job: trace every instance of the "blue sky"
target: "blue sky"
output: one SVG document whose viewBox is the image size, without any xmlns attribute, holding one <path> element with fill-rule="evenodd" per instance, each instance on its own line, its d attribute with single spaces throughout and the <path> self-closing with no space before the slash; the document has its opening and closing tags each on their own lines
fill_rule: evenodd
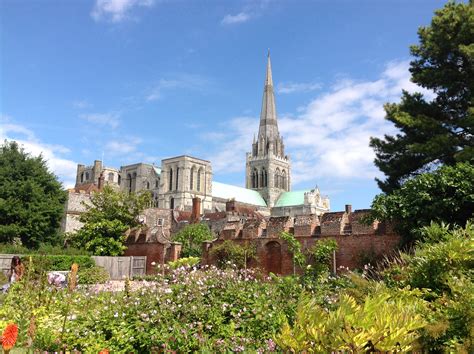
<svg viewBox="0 0 474 354">
<path fill-rule="evenodd" d="M 73 185 L 77 163 L 91 164 L 94 159 L 104 158 L 106 165 L 114 167 L 141 161 L 159 164 L 162 158 L 186 154 L 210 160 L 213 164 L 214 180 L 237 185 L 244 185 L 245 152 L 250 150 L 253 134 L 257 132 L 265 71 L 267 47 L 271 50 L 273 72 L 280 129 L 292 160 L 293 190 L 318 187 L 331 198 L 331 210 L 341 210 L 347 202 L 358 208 L 367 208 L 378 191 L 374 178 L 380 174 L 372 163 L 374 156 L 368 145 L 369 137 L 396 132 L 384 119 L 383 104 L 399 100 L 402 88 L 413 91 L 420 90 L 408 80 L 409 45 L 417 43 L 417 27 L 430 23 L 434 10 L 443 6 L 445 1 L 428 0 L 368 1 L 269 1 L 80 0 L 70 1 L 48 0 L 3 0 L 0 5 L 0 139 L 16 139 L 34 154 L 43 153 L 51 168 L 67 186 Z"/>
</svg>

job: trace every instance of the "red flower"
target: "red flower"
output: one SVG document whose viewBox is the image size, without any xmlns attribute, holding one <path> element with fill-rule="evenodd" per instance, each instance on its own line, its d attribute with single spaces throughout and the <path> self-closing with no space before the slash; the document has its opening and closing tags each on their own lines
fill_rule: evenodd
<svg viewBox="0 0 474 354">
<path fill-rule="evenodd" d="M 98 353 L 101 354 L 109 354 L 110 353 L 108 349 L 103 349 Z"/>
<path fill-rule="evenodd" d="M 8 351 L 13 348 L 17 340 L 18 334 L 18 327 L 16 324 L 12 323 L 13 324 L 8 324 L 3 333 L 1 338 L 2 342 L 2 346 L 4 351 Z"/>
</svg>

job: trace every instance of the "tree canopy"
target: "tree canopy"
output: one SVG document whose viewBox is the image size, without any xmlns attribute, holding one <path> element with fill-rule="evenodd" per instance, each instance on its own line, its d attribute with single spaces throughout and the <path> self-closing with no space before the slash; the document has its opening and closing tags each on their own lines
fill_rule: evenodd
<svg viewBox="0 0 474 354">
<path fill-rule="evenodd" d="M 474 161 L 474 108 L 473 104 L 474 86 L 474 1 L 467 3 L 449 2 L 444 8 L 437 11 L 430 25 L 419 29 L 419 44 L 411 46 L 410 51 L 414 59 L 410 64 L 411 80 L 418 85 L 433 92 L 436 98 L 429 102 L 422 94 L 403 91 L 400 103 L 385 104 L 386 119 L 394 123 L 399 130 L 395 136 L 385 135 L 384 139 L 372 138 L 370 144 L 376 152 L 375 164 L 386 176 L 385 180 L 376 179 L 383 192 L 389 193 L 398 188 L 407 180 L 424 172 L 430 171 L 441 165 L 453 165 L 460 161 Z"/>
<path fill-rule="evenodd" d="M 182 245 L 181 257 L 201 257 L 202 253 L 202 242 L 205 241 L 212 240 L 213 236 L 208 226 L 205 224 L 197 223 L 199 224 L 191 224 L 186 226 L 178 232 L 173 236 L 173 241 L 180 242 Z"/>
<path fill-rule="evenodd" d="M 49 171 L 45 160 L 41 155 L 36 157 L 30 155 L 14 141 L 5 141 L 0 148 L 0 242 L 9 243 L 15 238 L 19 238 L 24 245 L 31 248 L 36 248 L 41 243 L 56 243 L 60 242 L 59 231 L 60 221 L 64 212 L 64 204 L 66 200 L 66 193 L 55 175 Z"/>
<path fill-rule="evenodd" d="M 125 231 L 131 228 L 139 225 L 138 216 L 151 202 L 151 197 L 149 192 L 136 194 L 117 191 L 109 186 L 105 186 L 103 190 L 92 195 L 90 203 L 86 204 L 87 210 L 80 216 L 80 220 L 84 225 L 73 238 L 73 243 L 80 247 L 82 247 L 96 255 L 104 255 L 117 256 L 122 254 L 125 249 L 124 243 L 125 239 Z"/>
<path fill-rule="evenodd" d="M 468 163 L 459 163 L 454 166 L 444 166 L 433 172 L 420 175 L 406 182 L 401 188 L 394 191 L 390 194 L 380 194 L 373 200 L 371 216 L 374 219 L 393 221 L 398 232 L 408 241 L 420 238 L 420 228 L 430 225 L 431 221 L 455 224 L 463 227 L 469 219 L 474 217 L 474 166 Z"/>
</svg>

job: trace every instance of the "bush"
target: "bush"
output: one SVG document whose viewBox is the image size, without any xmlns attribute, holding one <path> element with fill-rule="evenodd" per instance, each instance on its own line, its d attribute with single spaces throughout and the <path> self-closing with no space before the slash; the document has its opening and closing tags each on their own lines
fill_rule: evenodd
<svg viewBox="0 0 474 354">
<path fill-rule="evenodd" d="M 10 244 L 0 243 L 0 254 L 9 254 L 28 255 L 32 254 L 43 255 L 90 255 L 90 253 L 85 250 L 72 247 L 67 247 L 55 246 L 48 244 L 40 244 L 39 248 L 35 249 L 30 249 L 22 245 L 14 244 Z"/>
<path fill-rule="evenodd" d="M 198 257 L 187 257 L 185 258 L 181 258 L 175 261 L 172 261 L 168 262 L 168 266 L 169 265 L 171 269 L 176 269 L 180 267 L 192 267 L 196 265 L 200 262 L 200 258 Z"/>
<path fill-rule="evenodd" d="M 239 268 L 246 268 L 248 261 L 255 258 L 256 253 L 255 246 L 248 244 L 243 246 L 229 240 L 225 240 L 224 242 L 220 244 L 213 247 L 210 252 L 211 256 L 215 258 L 217 262 L 217 265 L 221 268 L 225 268 L 230 265 L 235 265 Z"/>
<path fill-rule="evenodd" d="M 105 283 L 110 280 L 110 276 L 108 272 L 105 268 L 98 266 L 92 266 L 94 267 L 84 269 L 80 269 L 78 275 L 78 284 L 100 284 Z"/>
<path fill-rule="evenodd" d="M 75 263 L 79 265 L 80 269 L 86 269 L 95 266 L 94 260 L 89 256 L 83 256 L 79 255 L 75 256 L 67 255 L 29 255 L 21 257 L 23 263 L 27 269 L 29 266 L 30 256 L 33 263 L 33 268 L 35 273 L 38 273 L 52 271 L 69 271 L 72 264 Z"/>
<path fill-rule="evenodd" d="M 186 226 L 181 230 L 173 236 L 173 241 L 182 243 L 182 248 L 181 255 L 184 257 L 202 257 L 202 242 L 205 241 L 212 240 L 213 236 L 209 228 L 206 224 L 191 224 Z"/>
</svg>

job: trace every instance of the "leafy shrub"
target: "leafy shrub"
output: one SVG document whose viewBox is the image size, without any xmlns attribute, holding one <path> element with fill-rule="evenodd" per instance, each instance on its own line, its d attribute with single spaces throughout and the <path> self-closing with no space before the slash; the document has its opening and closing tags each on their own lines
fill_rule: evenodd
<svg viewBox="0 0 474 354">
<path fill-rule="evenodd" d="M 182 267 L 188 267 L 186 268 L 192 267 L 200 263 L 200 258 L 198 257 L 184 257 L 186 258 L 181 258 L 175 261 L 172 261 L 168 262 L 168 266 L 169 265 L 171 269 L 176 269 Z"/>
<path fill-rule="evenodd" d="M 313 264 L 308 269 L 309 273 L 317 276 L 330 271 L 330 267 L 332 262 L 333 254 L 337 249 L 338 247 L 336 240 L 332 239 L 322 239 L 316 241 L 312 248 L 309 250 L 310 258 Z"/>
<path fill-rule="evenodd" d="M 0 244 L 0 253 L 5 254 L 28 255 L 32 254 L 43 255 L 89 255 L 90 253 L 85 250 L 72 247 L 66 247 L 56 246 L 48 244 L 40 244 L 37 249 L 30 249 L 22 245 L 14 244 Z"/>
<path fill-rule="evenodd" d="M 255 258 L 256 254 L 256 250 L 255 246 L 250 244 L 240 245 L 236 243 L 229 240 L 225 240 L 224 242 L 220 244 L 213 247 L 210 252 L 211 256 L 215 258 L 218 266 L 221 268 L 225 268 L 230 265 L 234 265 L 238 268 L 246 268 L 249 261 Z"/>
<path fill-rule="evenodd" d="M 182 243 L 181 257 L 202 257 L 202 242 L 205 241 L 212 240 L 213 236 L 209 228 L 206 224 L 202 224 L 193 224 L 187 225 L 173 236 L 173 241 Z"/>
<path fill-rule="evenodd" d="M 345 293 L 340 297 L 335 310 L 329 310 L 317 304 L 316 300 L 309 297 L 303 297 L 298 306 L 295 323 L 292 327 L 288 323 L 283 326 L 281 333 L 276 337 L 276 342 L 284 351 L 301 352 L 375 352 L 382 351 L 405 352 L 413 349 L 413 344 L 420 335 L 415 331 L 424 327 L 426 323 L 418 312 L 420 307 L 424 306 L 423 302 L 416 297 L 417 294 L 406 290 L 400 295 L 385 288 L 379 287 L 376 292 L 366 297 L 363 304 L 358 304 L 355 299 Z"/>
<path fill-rule="evenodd" d="M 78 284 L 101 284 L 105 283 L 110 280 L 110 276 L 108 272 L 105 268 L 98 266 L 92 266 L 94 267 L 84 269 L 80 269 L 78 275 Z"/>
</svg>

